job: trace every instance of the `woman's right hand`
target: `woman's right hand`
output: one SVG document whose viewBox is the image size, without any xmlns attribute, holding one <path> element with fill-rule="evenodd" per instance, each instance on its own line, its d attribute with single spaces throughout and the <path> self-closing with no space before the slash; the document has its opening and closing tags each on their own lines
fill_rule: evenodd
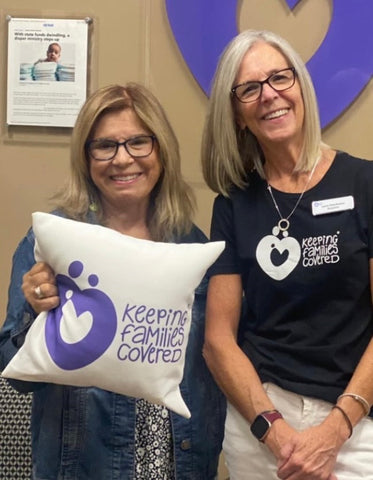
<svg viewBox="0 0 373 480">
<path fill-rule="evenodd" d="M 37 262 L 23 277 L 22 290 L 27 301 L 36 313 L 53 309 L 59 305 L 60 301 L 54 272 L 48 264 L 44 262 Z"/>
<path fill-rule="evenodd" d="M 279 479 L 284 480 L 338 480 L 333 471 L 335 465 L 338 452 L 343 442 L 340 439 L 340 432 L 336 426 L 325 421 L 320 424 L 298 432 L 283 420 L 278 420 L 273 424 L 265 441 L 266 444 L 275 455 L 278 461 L 278 469 L 277 474 Z"/>
</svg>

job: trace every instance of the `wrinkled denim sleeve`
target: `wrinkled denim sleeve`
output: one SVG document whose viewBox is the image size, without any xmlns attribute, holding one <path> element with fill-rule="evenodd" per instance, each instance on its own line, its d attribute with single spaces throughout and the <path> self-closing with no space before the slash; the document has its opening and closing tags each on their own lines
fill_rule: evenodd
<svg viewBox="0 0 373 480">
<path fill-rule="evenodd" d="M 34 235 L 31 228 L 27 234 L 19 244 L 13 256 L 11 278 L 8 293 L 8 301 L 6 318 L 0 333 L 0 371 L 2 371 L 23 344 L 27 332 L 36 316 L 36 314 L 26 300 L 21 289 L 23 276 L 35 264 L 34 251 Z M 40 387 L 40 384 L 32 382 L 23 382 L 15 380 L 9 380 L 13 387 L 20 391 L 29 391 Z"/>
</svg>

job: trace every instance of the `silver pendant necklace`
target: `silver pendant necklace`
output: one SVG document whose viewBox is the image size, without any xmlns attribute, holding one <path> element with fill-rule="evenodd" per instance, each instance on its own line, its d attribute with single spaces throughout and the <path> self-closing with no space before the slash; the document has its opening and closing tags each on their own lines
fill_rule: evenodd
<svg viewBox="0 0 373 480">
<path fill-rule="evenodd" d="M 297 208 L 305 193 L 313 175 L 319 160 L 319 158 L 314 164 L 303 190 L 300 194 L 293 208 L 287 217 L 284 217 L 281 213 L 272 191 L 271 185 L 267 181 L 267 190 L 268 190 L 276 210 L 280 218 L 280 219 L 277 225 L 279 230 L 282 232 L 288 231 L 290 224 L 289 220 Z"/>
</svg>

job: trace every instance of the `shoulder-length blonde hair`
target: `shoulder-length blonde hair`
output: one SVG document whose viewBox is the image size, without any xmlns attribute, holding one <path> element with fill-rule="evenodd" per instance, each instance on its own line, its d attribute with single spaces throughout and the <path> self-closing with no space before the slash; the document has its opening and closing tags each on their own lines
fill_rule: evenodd
<svg viewBox="0 0 373 480">
<path fill-rule="evenodd" d="M 195 202 L 192 190 L 182 178 L 180 160 L 179 145 L 173 130 L 161 105 L 154 95 L 143 86 L 135 83 L 129 83 L 125 86 L 117 85 L 112 85 L 99 89 L 87 99 L 79 114 L 72 134 L 71 145 L 70 172 L 67 184 L 54 198 L 57 207 L 63 211 L 71 218 L 81 221 L 85 221 L 92 205 L 94 205 L 98 220 L 104 223 L 100 193 L 91 178 L 89 168 L 89 160 L 85 145 L 91 138 L 98 122 L 107 113 L 130 109 L 136 114 L 145 128 L 155 135 L 158 146 L 159 157 L 162 168 L 162 173 L 152 193 L 148 216 L 148 225 L 152 238 L 157 241 L 168 241 L 175 235 L 181 235 L 190 231 L 192 224 Z"/>
<path fill-rule="evenodd" d="M 296 167 L 296 171 L 307 171 L 311 169 L 314 163 L 320 157 L 321 133 L 318 109 L 316 97 L 310 76 L 301 58 L 288 42 L 273 32 L 262 30 L 246 30 L 235 37 L 226 47 L 220 59 L 214 78 L 212 91 L 209 103 L 202 141 L 202 167 L 205 180 L 211 189 L 226 196 L 232 187 L 244 188 L 247 184 L 247 174 L 254 166 L 260 175 L 264 177 L 262 150 L 256 138 L 248 129 L 241 130 L 236 123 L 231 92 L 244 56 L 253 45 L 259 42 L 264 42 L 271 45 L 284 55 L 290 66 L 294 67 L 303 97 L 305 114 L 303 127 L 304 133 L 304 139 L 302 151 Z"/>
</svg>

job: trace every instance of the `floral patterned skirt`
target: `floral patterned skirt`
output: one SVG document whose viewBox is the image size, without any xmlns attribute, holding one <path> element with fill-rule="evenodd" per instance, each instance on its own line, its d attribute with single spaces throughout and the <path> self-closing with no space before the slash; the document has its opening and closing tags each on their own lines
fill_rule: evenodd
<svg viewBox="0 0 373 480">
<path fill-rule="evenodd" d="M 169 413 L 166 407 L 149 403 L 145 400 L 137 398 L 136 405 L 135 455 L 135 471 L 134 480 L 175 480 L 174 470 L 173 447 L 171 425 Z"/>
</svg>

